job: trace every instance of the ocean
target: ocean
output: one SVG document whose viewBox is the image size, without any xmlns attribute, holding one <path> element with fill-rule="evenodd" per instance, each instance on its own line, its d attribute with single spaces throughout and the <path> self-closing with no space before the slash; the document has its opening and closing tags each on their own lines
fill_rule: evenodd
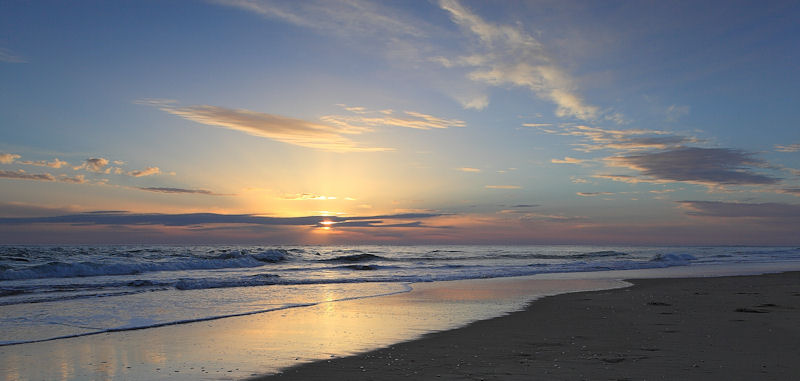
<svg viewBox="0 0 800 381">
<path fill-rule="evenodd" d="M 593 272 L 613 270 L 644 269 L 715 264 L 769 263 L 800 260 L 800 248 L 788 247 L 617 247 L 595 246 L 164 246 L 132 245 L 128 246 L 0 246 L 0 345 L 4 346 L 121 331 L 143 329 L 313 306 L 325 303 L 409 292 L 413 283 L 452 280 L 507 277 L 553 273 Z"/>
</svg>

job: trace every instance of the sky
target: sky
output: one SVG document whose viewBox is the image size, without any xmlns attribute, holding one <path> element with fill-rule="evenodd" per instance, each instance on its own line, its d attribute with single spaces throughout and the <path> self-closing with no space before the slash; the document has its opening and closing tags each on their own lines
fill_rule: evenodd
<svg viewBox="0 0 800 381">
<path fill-rule="evenodd" d="M 349 0 L 45 1 L 0 1 L 0 243 L 9 244 L 183 244 L 592 244 L 667 245 L 800 245 L 800 23 L 800 3 L 793 1 L 480 1 L 458 0 L 376 1 Z"/>
</svg>

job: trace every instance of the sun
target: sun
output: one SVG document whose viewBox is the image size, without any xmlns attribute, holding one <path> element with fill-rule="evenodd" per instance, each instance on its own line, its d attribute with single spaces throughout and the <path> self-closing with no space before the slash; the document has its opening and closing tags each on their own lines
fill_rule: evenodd
<svg viewBox="0 0 800 381">
<path fill-rule="evenodd" d="M 331 230 L 332 226 L 336 223 L 334 221 L 324 220 L 320 222 L 321 228 L 324 230 Z"/>
</svg>

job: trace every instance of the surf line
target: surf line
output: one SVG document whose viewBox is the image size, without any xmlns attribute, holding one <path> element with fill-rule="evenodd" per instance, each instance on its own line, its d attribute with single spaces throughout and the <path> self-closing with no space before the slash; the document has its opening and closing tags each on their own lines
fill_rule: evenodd
<svg viewBox="0 0 800 381">
<path fill-rule="evenodd" d="M 160 327 L 223 319 L 227 318 L 245 316 L 296 308 L 309 307 L 313 306 L 346 301 L 388 296 L 411 292 L 413 289 L 410 282 L 400 283 L 404 288 L 401 290 L 379 294 L 363 296 L 357 296 L 323 301 L 311 303 L 301 303 L 285 305 L 280 307 L 246 312 L 234 314 L 221 315 L 192 319 L 174 321 L 152 324 L 144 326 L 124 327 L 111 328 L 90 332 L 32 340 L 0 342 L 0 347 L 15 345 L 46 342 L 58 340 L 88 336 L 106 333 L 141 330 Z M 54 324 L 50 322 L 47 324 Z"/>
</svg>

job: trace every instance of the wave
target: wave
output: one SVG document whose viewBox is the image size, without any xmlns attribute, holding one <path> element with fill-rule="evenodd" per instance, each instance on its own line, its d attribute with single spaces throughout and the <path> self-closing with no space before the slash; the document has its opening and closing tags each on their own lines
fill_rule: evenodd
<svg viewBox="0 0 800 381">
<path fill-rule="evenodd" d="M 349 265 L 345 266 L 341 266 L 337 268 L 344 268 L 354 270 L 365 271 L 365 270 L 369 271 L 370 270 L 384 269 L 386 268 L 380 266 L 374 265 Z"/>
<path fill-rule="evenodd" d="M 262 252 L 250 253 L 243 251 L 235 251 L 208 258 L 199 257 L 195 256 L 167 261 L 114 263 L 103 263 L 87 261 L 71 263 L 56 261 L 28 267 L 13 269 L 7 269 L 0 271 L 0 280 L 9 280 L 83 277 L 117 275 L 133 275 L 147 272 L 218 269 L 259 267 L 269 263 L 274 263 L 286 260 L 290 257 L 287 251 L 280 249 L 271 249 Z"/>
<path fill-rule="evenodd" d="M 683 254 L 658 254 L 650 260 L 653 262 L 660 262 L 667 263 L 675 265 L 688 265 L 690 261 L 698 259 L 690 254 L 681 253 Z"/>
<path fill-rule="evenodd" d="M 585 258 L 604 257 L 623 256 L 627 256 L 629 253 L 615 251 L 611 250 L 605 250 L 601 251 L 597 251 L 581 254 L 571 255 L 570 258 Z"/>
<path fill-rule="evenodd" d="M 258 274 L 247 277 L 238 279 L 221 279 L 211 278 L 189 279 L 181 279 L 175 283 L 174 287 L 179 290 L 208 289 L 217 288 L 246 287 L 270 285 L 279 284 L 278 280 L 279 276 L 274 274 Z"/>
<path fill-rule="evenodd" d="M 628 256 L 628 253 L 608 250 L 583 253 L 571 254 L 547 254 L 525 253 L 496 254 L 459 256 L 450 256 L 446 257 L 428 256 L 401 258 L 405 260 L 415 261 L 426 260 L 449 261 L 478 260 L 507 259 L 531 259 L 554 260 L 569 260 L 614 257 L 621 257 Z M 438 251 L 432 251 L 427 254 L 436 253 Z M 460 251 L 451 251 L 455 253 Z"/>
<path fill-rule="evenodd" d="M 25 293 L 27 291 L 21 290 L 12 289 L 8 290 L 4 289 L 0 289 L 0 297 L 3 297 L 17 295 Z"/>
<path fill-rule="evenodd" d="M 51 295 L 27 297 L 25 300 L 5 300 L 7 299 L 0 300 L 0 306 L 3 306 L 19 304 L 31 304 L 51 302 L 58 302 L 70 300 L 87 299 L 110 297 L 132 295 L 146 292 L 161 291 L 168 289 L 166 288 L 153 288 L 155 289 L 135 290 L 109 291 L 88 294 L 66 295 Z"/>
<path fill-rule="evenodd" d="M 333 258 L 320 260 L 322 262 L 363 262 L 379 260 L 390 260 L 384 257 L 372 254 L 366 253 L 361 253 L 359 254 L 354 254 L 339 256 Z"/>
<path fill-rule="evenodd" d="M 84 298 L 115 296 L 135 293 L 173 289 L 184 290 L 282 285 L 365 283 L 380 282 L 421 282 L 534 275 L 542 273 L 581 272 L 654 268 L 689 265 L 696 258 L 689 254 L 659 254 L 650 258 L 632 259 L 615 259 L 619 252 L 600 251 L 580 254 L 584 259 L 569 262 L 516 264 L 504 266 L 490 265 L 468 265 L 455 263 L 434 265 L 419 263 L 413 266 L 380 266 L 373 263 L 358 263 L 356 258 L 363 260 L 373 260 L 377 256 L 369 254 L 358 254 L 359 257 L 348 256 L 345 264 L 309 269 L 313 272 L 339 271 L 336 275 L 328 274 L 324 277 L 312 276 L 298 276 L 297 269 L 275 269 L 281 273 L 239 274 L 225 272 L 213 277 L 186 277 L 167 279 L 156 279 L 144 277 L 137 279 L 109 279 L 99 278 L 95 281 L 54 284 L 32 284 L 0 287 L 2 299 L 0 305 L 28 303 Z M 242 256 L 237 254 L 227 259 L 213 259 L 208 261 L 235 261 Z M 274 260 L 277 253 L 263 254 Z"/>
</svg>

